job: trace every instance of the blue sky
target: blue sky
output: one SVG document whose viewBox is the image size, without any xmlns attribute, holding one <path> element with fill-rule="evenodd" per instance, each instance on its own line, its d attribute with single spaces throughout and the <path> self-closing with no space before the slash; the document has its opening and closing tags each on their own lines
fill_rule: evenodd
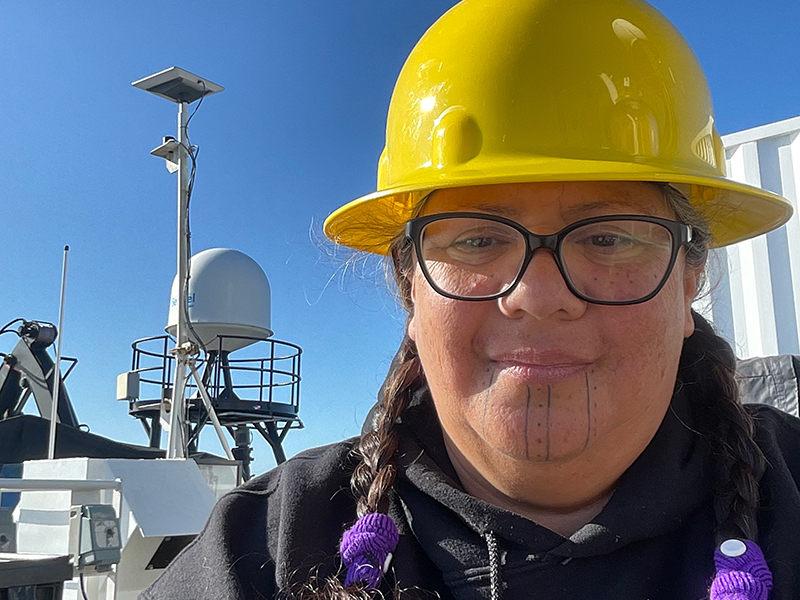
<svg viewBox="0 0 800 600">
<path fill-rule="evenodd" d="M 304 347 L 301 416 L 307 428 L 290 434 L 285 445 L 288 454 L 356 434 L 374 398 L 403 331 L 403 316 L 384 289 L 377 261 L 344 262 L 349 256 L 321 240 L 321 223 L 331 210 L 374 189 L 376 163 L 383 145 L 384 121 L 393 84 L 408 52 L 427 27 L 455 2 L 451 0 L 374 0 L 163 3 L 154 1 L 0 2 L 0 325 L 17 317 L 56 322 L 63 245 L 70 244 L 63 353 L 81 361 L 67 382 L 78 415 L 94 432 L 136 443 L 147 443 L 143 431 L 114 397 L 115 376 L 129 368 L 133 340 L 162 333 L 167 317 L 169 289 L 175 270 L 175 179 L 149 151 L 166 135 L 175 135 L 175 105 L 131 87 L 131 82 L 176 64 L 226 87 L 225 92 L 207 99 L 191 124 L 191 140 L 201 147 L 192 211 L 193 251 L 214 247 L 233 247 L 253 257 L 267 273 L 272 287 L 272 317 L 275 336 Z M 704 66 L 711 87 L 720 131 L 724 134 L 800 115 L 799 4 L 788 0 L 773 2 L 658 0 L 653 2 L 686 36 Z M 256 444 L 257 472 L 274 464 L 266 444 Z M 206 432 L 208 450 L 219 451 L 210 429 Z M 0 350 L 9 351 L 13 336 L 1 337 Z"/>
</svg>

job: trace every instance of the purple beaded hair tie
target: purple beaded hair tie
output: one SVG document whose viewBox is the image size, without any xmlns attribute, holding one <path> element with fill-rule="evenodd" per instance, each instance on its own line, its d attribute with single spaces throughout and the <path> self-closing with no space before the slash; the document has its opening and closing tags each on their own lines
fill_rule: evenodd
<svg viewBox="0 0 800 600">
<path fill-rule="evenodd" d="M 360 581 L 365 583 L 372 588 L 378 587 L 391 559 L 391 554 L 396 547 L 399 540 L 399 534 L 395 523 L 388 515 L 380 513 L 371 513 L 361 517 L 351 528 L 344 533 L 340 547 L 340 552 L 347 570 L 345 585 L 350 586 Z"/>
<path fill-rule="evenodd" d="M 762 551 L 754 541 L 746 540 L 731 539 L 722 543 L 715 553 L 715 562 L 717 573 L 711 587 L 710 596 L 711 600 L 767 600 L 773 586 L 772 575 Z"/>
</svg>

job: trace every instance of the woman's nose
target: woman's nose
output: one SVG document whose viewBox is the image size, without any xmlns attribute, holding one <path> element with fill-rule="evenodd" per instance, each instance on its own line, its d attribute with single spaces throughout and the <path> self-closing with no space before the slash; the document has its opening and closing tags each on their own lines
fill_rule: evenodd
<svg viewBox="0 0 800 600">
<path fill-rule="evenodd" d="M 586 311 L 587 303 L 573 294 L 569 289 L 557 265 L 554 254 L 549 249 L 541 248 L 535 251 L 519 282 L 511 293 L 498 299 L 500 310 L 509 318 L 520 318 L 526 313 L 538 320 L 542 320 L 553 317 L 572 319 L 580 317 Z"/>
</svg>

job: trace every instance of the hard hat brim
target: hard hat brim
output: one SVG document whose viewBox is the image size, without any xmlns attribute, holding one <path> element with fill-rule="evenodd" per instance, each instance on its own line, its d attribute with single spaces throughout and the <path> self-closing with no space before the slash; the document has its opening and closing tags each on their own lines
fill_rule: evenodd
<svg viewBox="0 0 800 600">
<path fill-rule="evenodd" d="M 429 171 L 424 174 L 425 185 L 412 181 L 363 196 L 337 209 L 324 222 L 324 233 L 331 241 L 355 249 L 383 255 L 388 253 L 392 239 L 402 233 L 405 223 L 417 214 L 421 201 L 435 189 L 509 183 L 586 181 L 619 181 L 660 182 L 690 187 L 690 200 L 709 222 L 712 235 L 712 247 L 721 247 L 751 238 L 778 228 L 789 220 L 793 212 L 792 204 L 786 199 L 769 191 L 721 177 L 698 175 L 695 169 L 682 171 L 673 165 L 664 169 L 646 164 L 552 158 L 543 158 L 534 165 L 528 159 L 522 169 L 499 168 L 495 165 L 465 165 L 456 172 L 450 170 L 437 186 Z"/>
</svg>

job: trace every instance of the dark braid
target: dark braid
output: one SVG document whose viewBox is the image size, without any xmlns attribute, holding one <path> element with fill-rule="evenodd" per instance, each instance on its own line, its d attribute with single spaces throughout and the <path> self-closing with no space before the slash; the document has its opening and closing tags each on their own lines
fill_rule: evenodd
<svg viewBox="0 0 800 600">
<path fill-rule="evenodd" d="M 357 513 L 359 517 L 369 513 L 380 512 L 385 513 L 388 509 L 388 492 L 392 489 L 396 473 L 394 455 L 398 445 L 398 434 L 394 425 L 408 406 L 415 390 L 422 377 L 422 370 L 414 342 L 406 336 L 403 340 L 382 389 L 382 399 L 371 430 L 363 435 L 356 451 L 361 460 L 354 469 L 351 479 L 351 487 L 357 499 Z"/>
<path fill-rule="evenodd" d="M 357 499 L 357 513 L 359 517 L 371 512 L 386 512 L 388 505 L 388 493 L 392 488 L 396 472 L 394 456 L 398 443 L 398 434 L 394 426 L 411 401 L 414 392 L 424 380 L 423 370 L 413 341 L 405 335 L 379 393 L 380 403 L 370 431 L 363 435 L 355 454 L 361 459 L 351 476 L 351 487 Z M 413 248 L 400 236 L 392 242 L 390 272 L 397 287 L 398 299 L 411 316 L 413 309 L 411 298 L 411 275 L 413 271 Z"/>
<path fill-rule="evenodd" d="M 693 394 L 693 410 L 701 431 L 707 436 L 714 460 L 714 508 L 716 523 L 716 535 L 718 543 L 730 538 L 739 538 L 757 541 L 757 514 L 760 501 L 758 483 L 765 469 L 765 458 L 753 439 L 755 428 L 752 417 L 746 412 L 739 399 L 738 387 L 734 378 L 735 357 L 728 343 L 716 334 L 709 323 L 694 312 L 695 333 L 685 341 L 679 378 L 681 385 L 699 385 L 701 393 Z"/>
<path fill-rule="evenodd" d="M 351 477 L 351 487 L 357 499 L 357 513 L 359 517 L 372 513 L 386 513 L 397 470 L 394 459 L 399 440 L 395 425 L 412 398 L 414 392 L 422 382 L 422 370 L 413 341 L 405 337 L 393 362 L 381 391 L 381 401 L 370 431 L 364 435 L 353 453 L 358 460 Z M 338 577 L 319 578 L 312 576 L 307 581 L 289 586 L 285 597 L 294 600 L 370 600 L 384 598 L 380 591 L 367 588 L 361 583 L 346 587 Z M 400 590 L 396 587 L 392 592 L 392 598 L 400 598 Z"/>
<path fill-rule="evenodd" d="M 677 385 L 695 385 L 699 389 L 692 396 L 692 409 L 699 428 L 707 438 L 713 463 L 713 501 L 717 547 L 714 552 L 715 575 L 709 590 L 711 600 L 727 598 L 767 598 L 773 586 L 772 575 L 763 553 L 757 543 L 758 530 L 757 519 L 760 502 L 758 485 L 766 467 L 766 461 L 754 439 L 755 423 L 741 404 L 735 379 L 735 355 L 727 342 L 716 334 L 710 324 L 693 311 L 695 331 L 684 343 Z M 707 221 L 679 190 L 662 184 L 665 199 L 672 208 L 678 220 L 693 227 L 693 237 L 685 252 L 685 267 L 703 274 L 711 237 Z M 698 277 L 698 292 L 705 281 Z"/>
<path fill-rule="evenodd" d="M 363 435 L 352 456 L 358 461 L 351 476 L 351 488 L 356 498 L 358 517 L 373 513 L 387 513 L 389 505 L 389 494 L 393 487 L 397 470 L 394 459 L 400 437 L 395 426 L 412 399 L 415 391 L 425 384 L 423 371 L 414 342 L 405 335 L 379 393 L 380 402 L 369 431 Z M 293 600 L 375 600 L 385 598 L 379 590 L 371 589 L 360 582 L 346 587 L 338 577 L 317 578 L 312 572 L 307 581 L 288 585 L 284 597 Z M 398 237 L 392 245 L 391 258 L 391 273 L 397 286 L 398 299 L 408 312 L 412 313 L 410 274 L 413 269 L 413 248 Z M 400 598 L 401 590 L 396 587 L 392 590 L 391 598 Z"/>
<path fill-rule="evenodd" d="M 757 541 L 757 513 L 760 501 L 758 483 L 765 469 L 765 460 L 754 440 L 755 425 L 752 418 L 744 409 L 739 399 L 738 386 L 734 378 L 736 358 L 729 344 L 715 333 L 711 325 L 693 310 L 695 333 L 684 342 L 678 385 L 700 385 L 700 393 L 694 394 L 692 408 L 701 431 L 707 436 L 714 461 L 714 509 L 716 525 L 715 532 L 718 543 L 730 538 L 739 538 Z M 671 186 L 659 184 L 662 188 L 665 199 L 674 212 L 677 219 L 693 228 L 692 243 L 686 248 L 686 268 L 699 270 L 705 266 L 711 237 L 707 221 L 681 192 Z"/>
</svg>

